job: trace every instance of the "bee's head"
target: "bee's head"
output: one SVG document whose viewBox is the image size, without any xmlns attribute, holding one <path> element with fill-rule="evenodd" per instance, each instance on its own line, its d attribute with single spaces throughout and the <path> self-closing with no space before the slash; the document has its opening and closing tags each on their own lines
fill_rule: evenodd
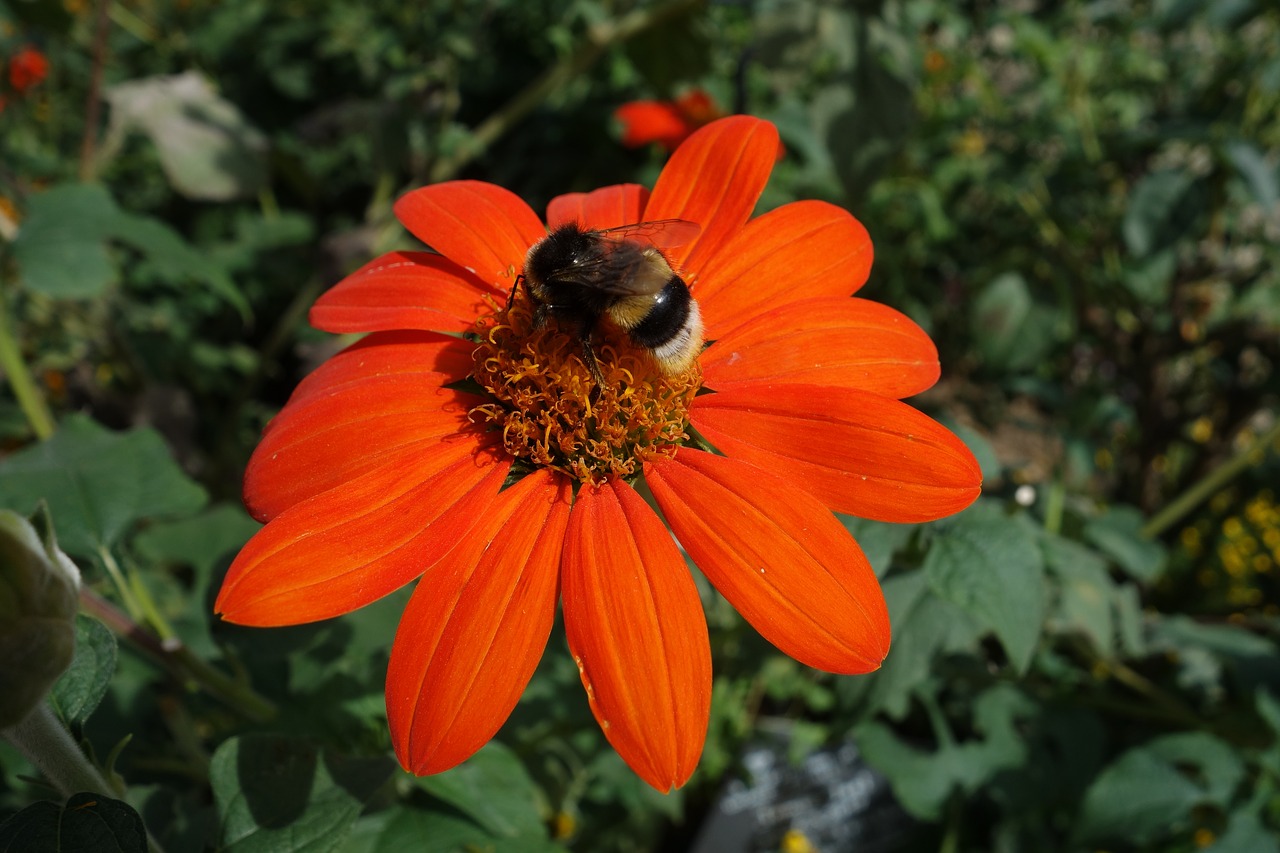
<svg viewBox="0 0 1280 853">
<path fill-rule="evenodd" d="M 532 246 L 527 255 L 524 268 L 524 275 L 535 288 L 554 283 L 558 275 L 572 269 L 590 256 L 593 246 L 593 236 L 578 223 L 572 222 L 557 227 L 545 238 Z"/>
</svg>

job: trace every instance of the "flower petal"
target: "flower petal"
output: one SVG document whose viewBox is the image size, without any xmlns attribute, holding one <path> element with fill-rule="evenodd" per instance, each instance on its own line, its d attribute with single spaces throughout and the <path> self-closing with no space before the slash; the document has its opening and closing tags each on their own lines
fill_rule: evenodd
<svg viewBox="0 0 1280 853">
<path fill-rule="evenodd" d="M 556 197 L 549 203 L 547 213 L 548 227 L 552 229 L 570 222 L 578 222 L 593 230 L 602 230 L 642 222 L 643 212 L 649 197 L 648 189 L 638 184 L 623 184 L 598 189 L 589 193 L 571 193 Z"/>
<path fill-rule="evenodd" d="M 381 467 L 341 486 L 299 503 L 279 515 L 249 541 L 231 565 L 214 608 L 228 621 L 244 625 L 277 626 L 310 622 L 350 612 L 394 591 L 422 573 L 451 549 L 491 504 L 510 467 L 509 460 L 460 442 L 438 444 L 394 465 Z"/>
<path fill-rule="evenodd" d="M 404 768 L 421 775 L 450 769 L 473 754 L 495 734 L 513 710 L 541 658 L 555 619 L 561 552 L 572 499 L 568 480 L 543 468 L 500 493 L 467 536 L 420 580 L 399 625 L 388 668 L 386 690 L 388 719 L 397 756 Z"/>
<path fill-rule="evenodd" d="M 663 251 L 674 267 L 695 277 L 706 261 L 740 230 L 751 214 L 772 170 L 778 150 L 778 135 L 773 125 L 760 119 L 739 115 L 715 121 L 694 133 L 676 150 L 660 175 L 644 214 L 646 222 L 673 218 L 695 222 L 703 227 L 699 238 L 690 244 Z"/>
<path fill-rule="evenodd" d="M 612 746 L 644 780 L 661 792 L 683 785 L 695 769 L 703 747 L 709 716 L 711 667 L 708 637 L 700 599 L 687 567 L 665 526 L 635 491 L 619 480 L 598 487 L 583 485 L 579 491 L 566 534 L 562 584 L 565 630 L 594 714 Z"/>
<path fill-rule="evenodd" d="M 352 273 L 321 296 L 310 310 L 309 320 L 316 328 L 335 333 L 346 333 L 406 329 L 429 329 L 447 331 L 466 331 L 478 315 L 488 310 L 487 297 L 502 304 L 507 295 L 485 285 L 477 278 L 453 262 L 439 255 L 425 252 L 393 252 L 381 256 Z"/>
<path fill-rule="evenodd" d="M 531 208 L 515 194 L 499 186 L 479 181 L 462 180 L 441 183 L 413 190 L 400 198 L 394 206 L 395 215 L 414 235 L 450 260 L 477 276 L 484 283 L 508 293 L 522 268 L 528 248 L 547 234 L 543 225 Z"/>
<path fill-rule="evenodd" d="M 874 250 L 865 228 L 847 211 L 822 201 L 803 201 L 786 204 L 751 221 L 702 264 L 692 290 L 700 305 L 710 341 L 717 339 L 741 323 L 793 301 L 823 296 L 848 296 L 867 282 Z"/>
<path fill-rule="evenodd" d="M 405 330 L 372 333 L 328 359 L 302 380 L 290 396 L 289 406 L 312 396 L 330 395 L 337 392 L 345 385 L 378 376 L 398 374 L 415 374 L 424 385 L 439 385 L 463 379 L 472 371 L 474 346 L 465 340 L 428 331 Z"/>
<path fill-rule="evenodd" d="M 443 443 L 457 444 L 460 455 L 477 446 L 480 434 L 473 432 L 467 413 L 482 401 L 479 397 L 440 387 L 440 378 L 409 373 L 371 377 L 344 385 L 339 393 L 311 394 L 297 402 L 291 402 L 267 428 L 247 467 L 243 497 L 252 515 L 260 521 L 270 520 L 296 504 L 381 467 L 406 464 L 432 446 Z"/>
<path fill-rule="evenodd" d="M 674 103 L 666 101 L 642 100 L 622 104 L 613 113 L 622 126 L 622 145 L 629 147 L 636 147 L 656 141 L 669 150 L 673 149 L 693 131 L 694 125 Z"/>
<path fill-rule="evenodd" d="M 893 398 L 907 397 L 933 386 L 940 374 L 937 350 L 928 335 L 904 314 L 881 304 L 858 298 L 826 297 L 789 303 L 761 314 L 723 336 L 700 357 L 706 387 L 721 389 L 738 382 L 762 380 L 856 388 Z"/>
<path fill-rule="evenodd" d="M 722 452 L 792 480 L 836 510 L 866 518 L 895 522 L 922 522 L 952 514 L 970 505 L 980 492 L 981 471 L 971 452 L 956 436 L 929 417 L 901 402 L 854 389 L 758 382 L 737 384 L 717 393 L 696 397 L 691 412 L 691 424 Z"/>
<path fill-rule="evenodd" d="M 835 673 L 863 673 L 877 669 L 887 653 L 890 637 L 887 608 L 872 568 L 847 530 L 819 501 L 782 479 L 742 462 L 682 447 L 673 460 L 655 456 L 645 464 L 645 479 L 681 544 L 714 586 L 765 639 L 804 664 Z"/>
</svg>

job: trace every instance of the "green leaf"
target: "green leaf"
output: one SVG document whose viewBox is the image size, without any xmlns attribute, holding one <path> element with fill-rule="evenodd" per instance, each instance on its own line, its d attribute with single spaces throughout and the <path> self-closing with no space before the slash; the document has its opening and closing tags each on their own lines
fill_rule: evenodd
<svg viewBox="0 0 1280 853">
<path fill-rule="evenodd" d="M 1239 755 L 1231 745 L 1212 735 L 1202 732 L 1186 732 L 1164 736 L 1150 742 L 1146 747 L 1155 756 L 1174 766 L 1182 768 L 1195 767 L 1206 799 L 1226 810 L 1245 775 L 1245 766 Z"/>
<path fill-rule="evenodd" d="M 148 217 L 129 215 L 122 212 L 115 220 L 110 231 L 110 236 L 142 253 L 155 267 L 158 275 L 171 281 L 196 281 L 209 286 L 210 290 L 239 312 L 242 319 L 247 321 L 251 313 L 249 304 L 225 269 L 216 263 L 211 263 L 209 254 L 192 247 L 175 231 L 161 221 Z"/>
<path fill-rule="evenodd" d="M 868 713 L 881 710 L 898 720 L 908 712 L 912 693 L 929 675 L 934 660 L 943 654 L 976 650 L 981 629 L 973 618 L 950 602 L 936 596 L 928 588 L 924 572 L 911 572 L 890 577 L 882 585 L 889 611 L 893 635 L 890 651 L 882 667 L 873 674 L 855 679 L 839 679 L 836 683 L 837 692 L 849 703 L 862 703 Z"/>
<path fill-rule="evenodd" d="M 1161 545 L 1143 535 L 1144 516 L 1134 507 L 1117 505 L 1110 508 L 1101 517 L 1090 520 L 1084 529 L 1084 537 L 1115 561 L 1118 566 L 1136 580 L 1145 583 L 1153 582 L 1165 569 L 1166 553 Z"/>
<path fill-rule="evenodd" d="M 1275 832 L 1264 824 L 1256 811 L 1241 811 L 1231 814 L 1226 831 L 1213 845 L 1203 849 L 1203 853 L 1280 853 L 1280 841 Z"/>
<path fill-rule="evenodd" d="M 12 244 L 13 257 L 17 264 L 22 284 L 29 289 L 56 298 L 84 298 L 96 296 L 117 279 L 117 272 L 105 243 L 113 219 L 119 211 L 109 193 L 99 185 L 67 184 L 31 196 L 25 217 Z"/>
<path fill-rule="evenodd" d="M 266 138 L 249 123 L 236 106 L 218 95 L 206 77 L 191 70 L 182 74 L 134 80 L 109 87 L 105 96 L 112 106 L 112 126 L 109 132 L 117 137 L 132 129 L 141 130 L 155 143 L 165 175 L 175 190 L 192 199 L 223 201 L 254 194 L 267 180 Z"/>
<path fill-rule="evenodd" d="M 1042 361 L 1057 336 L 1058 319 L 1055 312 L 1034 302 L 1024 278 L 1018 273 L 1005 273 L 992 280 L 974 300 L 970 320 L 971 331 L 985 365 L 995 370 L 1014 372 L 1032 369 Z"/>
<path fill-rule="evenodd" d="M 170 522 L 161 522 L 150 525 L 132 541 L 140 556 L 155 562 L 170 562 L 189 565 L 196 571 L 196 587 L 208 586 L 214 567 L 227 555 L 240 549 L 261 527 L 238 504 L 222 503 L 192 517 Z"/>
<path fill-rule="evenodd" d="M 204 491 L 177 466 L 159 434 L 149 428 L 117 433 L 104 429 L 89 418 L 80 415 L 69 417 L 50 440 L 23 449 L 0 464 L 0 506 L 28 513 L 38 500 L 45 499 L 58 523 L 59 542 L 67 553 L 92 557 L 100 547 L 112 547 L 131 526 L 141 519 L 185 514 L 199 509 L 207 499 Z"/>
<path fill-rule="evenodd" d="M 900 524 L 877 521 L 842 515 L 838 517 L 854 537 L 878 576 L 883 577 L 890 567 L 893 555 L 906 545 L 917 528 L 915 524 Z"/>
<path fill-rule="evenodd" d="M 346 758 L 322 751 L 308 742 L 277 735 L 252 734 L 230 739 L 215 752 L 210 765 L 210 779 L 222 824 L 220 836 L 221 849 L 237 853 L 299 851 L 310 853 L 341 850 L 345 837 L 368 799 L 389 778 L 394 765 L 386 758 Z"/>
<path fill-rule="evenodd" d="M 936 820 L 953 791 L 972 793 L 998 773 L 1022 765 L 1027 758 L 1027 748 L 1019 729 L 1021 720 L 1036 713 L 1037 707 L 1026 697 L 1009 685 L 1000 685 L 980 694 L 974 705 L 974 728 L 982 737 L 958 744 L 948 732 L 939 733 L 939 747 L 933 751 L 921 750 L 904 742 L 889 727 L 877 722 L 863 724 L 855 730 L 854 737 L 867 762 L 887 777 L 898 800 L 909 813 L 923 820 Z M 935 719 L 935 727 L 945 724 Z"/>
<path fill-rule="evenodd" d="M 1170 616 L 1155 622 L 1152 641 L 1153 645 L 1176 653 L 1184 663 L 1198 654 L 1226 666 L 1242 690 L 1250 692 L 1280 683 L 1280 647 L 1270 640 L 1235 625 L 1203 625 L 1186 616 Z"/>
<path fill-rule="evenodd" d="M 134 853 L 147 853 L 148 845 L 144 825 L 139 815 L 128 804 L 99 794 L 77 793 L 68 799 L 64 807 L 48 802 L 38 802 L 13 815 L 0 826 L 0 853 Z"/>
<path fill-rule="evenodd" d="M 1227 159 L 1234 165 L 1257 202 L 1268 212 L 1273 211 L 1280 202 L 1280 184 L 1275 167 L 1271 165 L 1257 147 L 1250 142 L 1236 141 L 1226 144 L 1225 149 Z"/>
<path fill-rule="evenodd" d="M 117 644 L 114 634 L 97 619 L 78 613 L 76 621 L 76 645 L 74 658 L 69 668 L 55 684 L 50 695 L 50 700 L 63 719 L 69 724 L 83 725 L 97 707 L 107 690 L 116 670 Z"/>
<path fill-rule="evenodd" d="M 1232 786 L 1242 775 L 1242 769 L 1226 745 L 1207 735 L 1165 737 L 1126 752 L 1104 770 L 1085 793 L 1075 837 L 1081 842 L 1125 841 L 1140 845 L 1149 844 L 1177 833 L 1189 825 L 1192 810 L 1202 803 L 1214 799 L 1223 786 Z M 1204 770 L 1211 788 L 1203 788 L 1180 771 L 1187 762 Z M 1195 749 L 1206 747 L 1208 741 L 1213 757 L 1197 756 Z"/>
<path fill-rule="evenodd" d="M 1122 227 L 1123 238 L 1130 253 L 1136 257 L 1143 258 L 1167 244 L 1171 236 L 1168 232 L 1176 210 L 1183 197 L 1193 185 L 1195 178 L 1190 172 L 1178 170 L 1165 170 L 1148 174 L 1138 181 L 1130 196 Z"/>
<path fill-rule="evenodd" d="M 1101 656 L 1110 657 L 1114 655 L 1116 632 L 1114 612 L 1117 587 L 1107 571 L 1106 562 L 1097 553 L 1078 543 L 1059 536 L 1046 535 L 1041 540 L 1045 551 L 1046 565 L 1060 579 L 1056 613 L 1059 631 L 1075 630 L 1086 635 Z"/>
<path fill-rule="evenodd" d="M 995 633 L 1016 671 L 1025 672 L 1031 660 L 1040 634 L 1044 613 L 1043 557 L 1035 540 L 1024 524 L 1014 519 L 975 519 L 963 514 L 934 540 L 922 566 L 931 586 L 939 595 L 953 602 Z"/>
<path fill-rule="evenodd" d="M 1169 299 L 1174 278 L 1177 268 L 1177 253 L 1170 247 L 1126 265 L 1123 275 L 1123 280 L 1126 287 L 1133 295 L 1146 304 L 1156 306 L 1163 304 Z"/>
<path fill-rule="evenodd" d="M 545 832 L 540 809 L 540 791 L 514 753 L 500 742 L 491 742 L 458 767 L 440 774 L 420 778 L 419 785 L 427 792 L 465 813 L 494 836 L 510 838 Z"/>
</svg>

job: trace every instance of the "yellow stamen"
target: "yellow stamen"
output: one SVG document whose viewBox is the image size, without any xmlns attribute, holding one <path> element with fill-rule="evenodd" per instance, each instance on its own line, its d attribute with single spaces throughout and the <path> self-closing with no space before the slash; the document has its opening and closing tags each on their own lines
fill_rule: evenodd
<svg viewBox="0 0 1280 853">
<path fill-rule="evenodd" d="M 644 459 L 657 455 L 673 455 L 675 446 L 687 440 L 688 409 L 702 382 L 698 365 L 672 377 L 659 372 L 648 355 L 624 339 L 602 340 L 593 347 L 606 383 L 598 389 L 582 359 L 580 341 L 551 322 L 535 330 L 527 301 L 518 298 L 510 308 L 478 319 L 475 331 L 480 340 L 473 354 L 473 376 L 493 400 L 471 410 L 470 417 L 473 423 L 501 432 L 505 450 L 518 460 L 559 470 L 583 482 L 600 483 L 610 474 L 626 478 L 637 475 Z"/>
</svg>

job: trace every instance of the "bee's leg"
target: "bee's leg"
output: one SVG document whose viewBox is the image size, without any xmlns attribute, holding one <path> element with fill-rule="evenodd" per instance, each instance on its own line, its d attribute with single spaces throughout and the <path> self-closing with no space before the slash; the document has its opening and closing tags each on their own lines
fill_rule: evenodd
<svg viewBox="0 0 1280 853">
<path fill-rule="evenodd" d="M 580 341 L 583 360 L 594 380 L 596 386 L 592 393 L 592 399 L 596 399 L 606 383 L 592 347 L 591 332 L 587 331 L 580 336 Z"/>
<path fill-rule="evenodd" d="M 509 312 L 513 306 L 516 295 L 521 283 L 524 279 L 523 273 L 516 276 L 513 286 L 509 294 L 506 309 Z"/>
</svg>

